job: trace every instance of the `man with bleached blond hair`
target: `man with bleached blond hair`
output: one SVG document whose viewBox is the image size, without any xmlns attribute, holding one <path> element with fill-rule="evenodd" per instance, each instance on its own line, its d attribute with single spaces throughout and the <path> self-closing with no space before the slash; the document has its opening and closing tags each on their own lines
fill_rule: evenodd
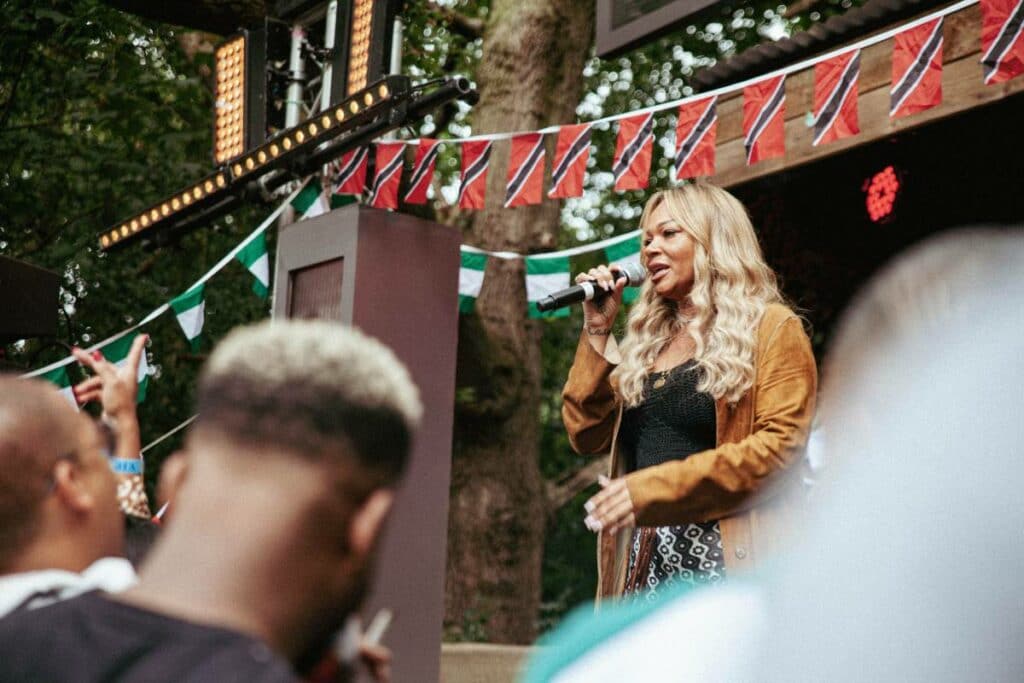
<svg viewBox="0 0 1024 683">
<path fill-rule="evenodd" d="M 319 660 L 344 620 L 358 608 L 366 590 L 379 533 L 388 513 L 422 412 L 418 394 L 406 370 L 387 347 L 355 330 L 320 321 L 271 321 L 235 330 L 218 346 L 202 372 L 198 392 L 198 415 L 184 445 L 182 475 L 168 486 L 175 499 L 174 515 L 141 571 L 138 586 L 116 596 L 95 593 L 0 621 L 0 680 L 83 681 L 110 680 L 179 681 L 183 680 L 292 681 Z"/>
</svg>

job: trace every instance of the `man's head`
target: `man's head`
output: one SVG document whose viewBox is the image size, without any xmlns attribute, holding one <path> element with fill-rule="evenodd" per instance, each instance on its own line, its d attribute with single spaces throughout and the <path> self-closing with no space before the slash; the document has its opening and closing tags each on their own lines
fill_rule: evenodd
<svg viewBox="0 0 1024 683">
<path fill-rule="evenodd" d="M 372 488 L 394 484 L 403 470 L 422 410 L 416 389 L 403 365 L 386 346 L 354 329 L 322 321 L 269 321 L 233 331 L 217 348 L 205 366 L 199 383 L 197 433 L 214 433 L 240 444 L 276 447 L 312 462 L 345 463 Z"/>
<path fill-rule="evenodd" d="M 48 383 L 3 376 L 0 380 L 0 574 L 43 569 L 62 569 L 79 572 L 100 557 L 120 555 L 123 543 L 123 524 L 116 497 L 116 480 L 106 456 L 108 438 L 86 414 L 78 413 Z"/>
<path fill-rule="evenodd" d="M 330 633 L 362 600 L 377 537 L 391 505 L 395 485 L 404 468 L 422 411 L 417 391 L 404 367 L 387 347 L 353 329 L 322 321 L 270 321 L 234 330 L 216 349 L 201 374 L 198 392 L 198 418 L 187 440 L 180 485 L 175 485 L 175 514 L 166 531 L 184 543 L 202 543 L 230 537 L 230 547 L 218 548 L 215 562 L 272 581 L 276 575 L 289 593 L 288 606 L 301 607 L 304 621 L 292 630 L 303 632 L 301 647 Z M 255 571 L 246 569 L 256 556 L 260 560 Z"/>
</svg>

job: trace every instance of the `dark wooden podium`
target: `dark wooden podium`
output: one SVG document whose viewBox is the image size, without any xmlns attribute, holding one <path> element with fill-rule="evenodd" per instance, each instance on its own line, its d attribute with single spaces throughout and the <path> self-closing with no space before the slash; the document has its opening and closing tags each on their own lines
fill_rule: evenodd
<svg viewBox="0 0 1024 683">
<path fill-rule="evenodd" d="M 421 393 L 425 410 L 423 423 L 382 544 L 374 585 L 364 611 L 364 625 L 382 606 L 392 609 L 396 617 L 382 641 L 394 651 L 392 680 L 430 683 L 438 681 L 443 614 L 445 560 L 458 317 L 457 309 L 460 235 L 456 229 L 406 215 L 352 205 L 284 227 L 279 236 L 275 269 L 274 316 L 329 319 L 352 325 L 390 346 L 409 369 Z"/>
</svg>

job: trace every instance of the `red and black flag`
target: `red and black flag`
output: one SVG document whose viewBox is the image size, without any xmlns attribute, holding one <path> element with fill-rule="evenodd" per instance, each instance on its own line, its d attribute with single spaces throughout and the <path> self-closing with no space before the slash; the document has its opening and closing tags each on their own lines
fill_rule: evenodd
<svg viewBox="0 0 1024 683">
<path fill-rule="evenodd" d="M 654 112 L 649 112 L 621 119 L 619 125 L 617 144 L 613 165 L 614 189 L 620 191 L 646 188 L 648 184 L 653 144 Z"/>
<path fill-rule="evenodd" d="M 333 194 L 338 195 L 361 195 L 365 189 L 368 157 L 368 147 L 363 146 L 352 150 L 344 154 L 338 163 L 338 169 L 335 179 Z"/>
<path fill-rule="evenodd" d="M 1024 38 L 1021 33 L 1024 28 L 1024 0 L 980 0 L 983 18 L 982 33 L 982 61 L 985 84 L 1004 82 L 1024 72 Z"/>
<path fill-rule="evenodd" d="M 943 16 L 901 32 L 895 35 L 892 59 L 892 83 L 890 95 L 890 118 L 896 118 L 920 112 L 940 104 L 942 99 L 943 21 Z"/>
<path fill-rule="evenodd" d="M 505 200 L 504 204 L 505 208 L 541 203 L 545 156 L 544 137 L 541 133 L 527 133 L 513 136 L 511 141 Z"/>
<path fill-rule="evenodd" d="M 394 209 L 398 209 L 398 193 L 404 157 L 405 144 L 401 142 L 377 143 L 375 161 L 376 171 L 371 191 L 369 204 L 373 207 Z"/>
<path fill-rule="evenodd" d="M 591 124 L 563 125 L 558 134 L 550 188 L 548 194 L 549 198 L 565 198 L 582 196 L 584 175 L 590 152 Z"/>
<path fill-rule="evenodd" d="M 681 104 L 679 108 L 676 130 L 676 149 L 674 163 L 676 180 L 715 175 L 715 147 L 717 123 L 717 95 L 692 102 Z"/>
<path fill-rule="evenodd" d="M 748 166 L 766 159 L 783 156 L 785 152 L 784 112 L 785 92 L 785 75 L 765 79 L 744 88 L 743 118 L 744 142 Z"/>
<path fill-rule="evenodd" d="M 856 49 L 816 63 L 814 71 L 815 82 L 814 91 L 814 146 L 847 137 L 859 133 L 858 116 L 858 86 L 860 63 L 860 50 Z"/>
<path fill-rule="evenodd" d="M 462 161 L 461 182 L 458 197 L 458 204 L 461 209 L 482 209 L 485 205 L 486 180 L 492 144 L 491 140 L 476 140 L 461 143 L 461 153 Z"/>
<path fill-rule="evenodd" d="M 437 158 L 440 146 L 440 140 L 421 138 L 418 145 L 407 192 L 405 196 L 405 202 L 412 204 L 425 204 L 427 200 L 427 191 L 433 177 Z"/>
</svg>

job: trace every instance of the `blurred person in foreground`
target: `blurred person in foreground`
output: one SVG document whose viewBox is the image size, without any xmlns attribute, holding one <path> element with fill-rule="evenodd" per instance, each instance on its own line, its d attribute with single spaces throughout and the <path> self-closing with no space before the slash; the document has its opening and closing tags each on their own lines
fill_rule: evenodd
<svg viewBox="0 0 1024 683">
<path fill-rule="evenodd" d="M 1024 423 L 1019 416 L 1024 381 L 1024 234 L 1019 231 L 970 230 L 939 236 L 899 257 L 863 291 L 842 321 L 826 362 L 822 405 L 826 460 L 816 498 L 818 505 L 795 552 L 769 585 L 760 681 L 1024 681 L 1024 509 L 1019 500 L 1024 478 Z"/>
<path fill-rule="evenodd" d="M 346 619 L 359 607 L 367 586 L 376 542 L 393 500 L 393 490 L 404 467 L 422 408 L 407 372 L 388 348 L 356 331 L 325 322 L 274 321 L 235 330 L 217 348 L 202 371 L 198 392 L 198 417 L 186 440 L 181 480 L 173 486 L 176 512 L 144 565 L 137 586 L 118 595 L 95 593 L 0 620 L 0 680 L 291 681 L 319 660 Z"/>
<path fill-rule="evenodd" d="M 525 682 L 598 683 L 646 679 L 701 681 L 705 683 L 859 681 L 1019 681 L 1024 675 L 1024 590 L 1019 579 L 1024 572 L 1024 507 L 1018 503 L 1024 468 L 1020 455 L 1024 426 L 1018 415 L 1024 375 L 1024 233 L 974 229 L 936 237 L 897 258 L 869 283 L 844 315 L 825 363 L 822 402 L 826 464 L 816 485 L 813 507 L 791 551 L 756 577 L 704 590 L 678 591 L 652 605 L 628 604 L 592 616 L 580 610 L 548 637 L 522 677 Z"/>
<path fill-rule="evenodd" d="M 98 588 L 110 591 L 122 590 L 135 583 L 135 571 L 123 557 L 125 515 L 134 519 L 149 518 L 143 483 L 136 412 L 137 370 L 147 337 L 136 337 L 123 367 L 107 362 L 98 351 L 93 355 L 75 348 L 74 357 L 97 374 L 74 387 L 78 403 L 98 401 L 104 410 L 99 422 L 71 407 L 49 384 L 39 380 L 10 377 L 0 378 L 0 617 L 16 610 L 31 609 Z"/>
<path fill-rule="evenodd" d="M 599 533 L 598 597 L 631 594 L 651 597 L 672 583 L 716 583 L 730 570 L 760 562 L 779 541 L 781 510 L 760 504 L 799 475 L 795 467 L 813 415 L 817 378 L 815 360 L 800 319 L 783 303 L 773 272 L 764 261 L 754 230 L 742 204 L 728 192 L 710 184 L 698 183 L 657 192 L 648 202 L 641 217 L 642 241 L 641 262 L 650 274 L 630 315 L 620 350 L 612 334 L 625 282 L 604 265 L 579 276 L 576 281 L 593 280 L 610 293 L 600 304 L 584 303 L 584 328 L 563 394 L 563 421 L 577 453 L 612 453 L 611 479 L 601 478 L 603 490 L 587 502 L 586 526 Z M 756 523 L 750 510 L 759 505 Z"/>
</svg>

